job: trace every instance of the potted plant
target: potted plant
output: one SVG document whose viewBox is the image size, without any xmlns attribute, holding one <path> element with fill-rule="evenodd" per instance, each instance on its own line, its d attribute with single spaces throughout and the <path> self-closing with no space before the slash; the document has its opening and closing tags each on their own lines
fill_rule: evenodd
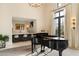
<svg viewBox="0 0 79 59">
<path fill-rule="evenodd" d="M 2 36 L 4 35 L 0 34 L 0 43 L 1 41 L 0 46 L 1 44 L 2 48 L 5 48 L 6 47 L 6 43 L 9 39 L 10 38 L 6 35 Z"/>
</svg>

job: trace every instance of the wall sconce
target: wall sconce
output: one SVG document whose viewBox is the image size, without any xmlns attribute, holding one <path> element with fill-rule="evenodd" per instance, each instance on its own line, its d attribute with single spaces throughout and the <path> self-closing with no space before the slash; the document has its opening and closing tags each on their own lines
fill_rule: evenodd
<svg viewBox="0 0 79 59">
<path fill-rule="evenodd" d="M 72 28 L 75 29 L 76 25 L 76 19 L 74 19 L 76 18 L 72 19 Z"/>
<path fill-rule="evenodd" d="M 27 29 L 31 26 L 28 25 L 26 25 L 26 29 Z"/>
<path fill-rule="evenodd" d="M 29 28 L 29 25 L 25 26 L 28 28 Z"/>
</svg>

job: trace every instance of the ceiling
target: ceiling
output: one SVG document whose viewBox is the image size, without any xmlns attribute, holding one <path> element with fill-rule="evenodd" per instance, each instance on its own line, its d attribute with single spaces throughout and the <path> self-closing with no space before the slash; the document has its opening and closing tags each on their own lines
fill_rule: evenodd
<svg viewBox="0 0 79 59">
<path fill-rule="evenodd" d="M 22 21 L 26 22 L 24 21 L 28 22 L 35 21 L 35 19 L 31 19 L 19 17 L 12 17 L 12 21 Z"/>
</svg>

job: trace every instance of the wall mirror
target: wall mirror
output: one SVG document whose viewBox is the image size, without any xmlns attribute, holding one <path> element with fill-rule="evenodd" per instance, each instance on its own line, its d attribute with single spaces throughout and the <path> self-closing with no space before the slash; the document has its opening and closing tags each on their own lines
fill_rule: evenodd
<svg viewBox="0 0 79 59">
<path fill-rule="evenodd" d="M 34 33 L 36 30 L 36 21 L 33 19 L 29 19 L 17 17 L 13 17 L 12 22 L 12 26 L 13 24 L 12 29 L 12 33 L 16 34 L 14 33 L 19 34 L 17 33 L 22 34 Z"/>
</svg>

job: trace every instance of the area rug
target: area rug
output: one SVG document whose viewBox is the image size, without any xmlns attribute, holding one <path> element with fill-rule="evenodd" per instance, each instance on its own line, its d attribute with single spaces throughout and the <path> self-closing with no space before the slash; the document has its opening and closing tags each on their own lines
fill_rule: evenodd
<svg viewBox="0 0 79 59">
<path fill-rule="evenodd" d="M 0 56 L 22 56 L 31 54 L 31 45 L 27 45 L 29 46 L 24 46 L 13 48 L 8 49 L 4 50 L 1 50 L 0 52 Z"/>
<path fill-rule="evenodd" d="M 58 50 L 57 52 L 56 50 L 50 51 L 52 50 L 46 47 L 45 48 L 45 52 L 41 53 L 40 52 L 41 48 L 40 50 L 40 46 L 37 46 L 37 48 L 34 52 L 33 54 L 31 50 L 31 45 L 27 45 L 29 46 L 22 46 L 14 48 L 7 49 L 3 50 L 0 51 L 0 56 L 59 56 Z M 62 54 L 64 56 L 79 56 L 79 50 L 74 50 L 72 49 L 68 48 L 64 50 Z"/>
</svg>

